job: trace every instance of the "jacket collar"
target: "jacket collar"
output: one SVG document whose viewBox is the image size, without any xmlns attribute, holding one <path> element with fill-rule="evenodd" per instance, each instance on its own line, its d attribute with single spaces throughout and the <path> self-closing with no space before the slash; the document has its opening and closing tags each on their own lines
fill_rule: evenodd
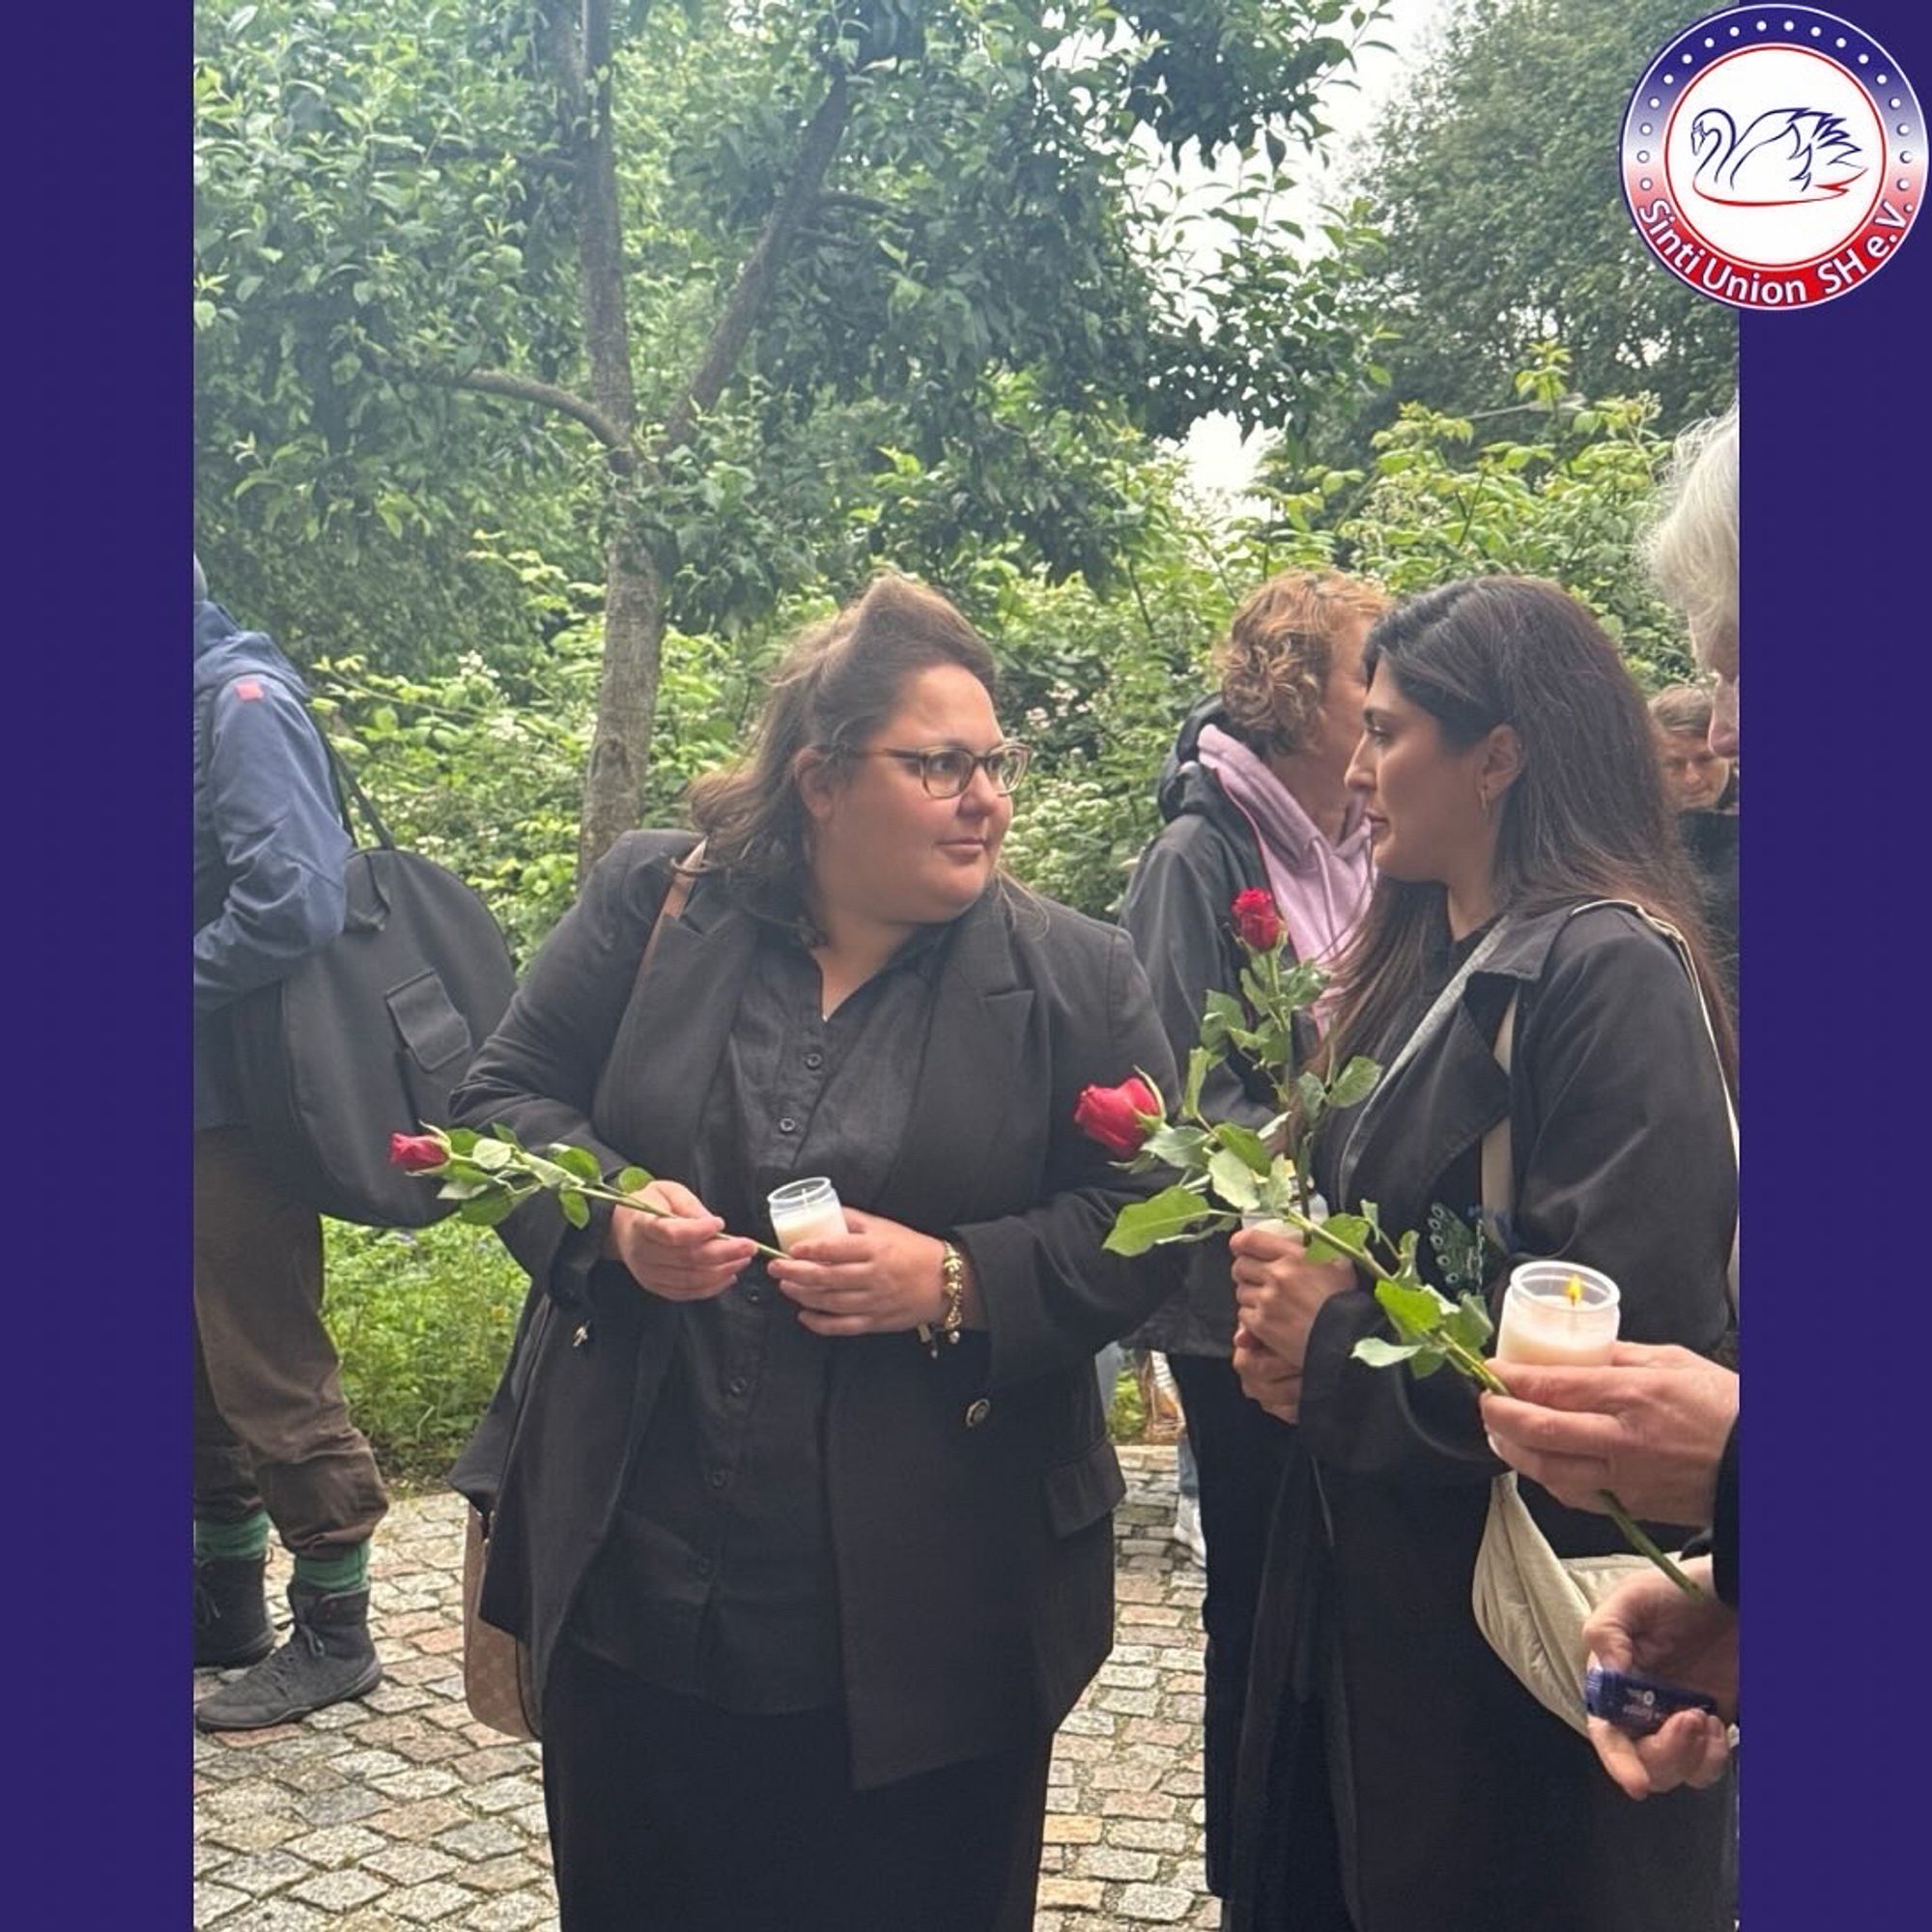
<svg viewBox="0 0 1932 1932">
<path fill-rule="evenodd" d="M 1486 960 L 1474 979 L 1501 978 L 1519 981 L 1534 981 L 1542 978 L 1550 949 L 1573 912 L 1575 906 L 1561 905 L 1531 915 L 1507 915 L 1507 927 L 1495 951 Z"/>
<path fill-rule="evenodd" d="M 1015 1088 L 1034 993 L 1019 981 L 1009 922 L 1029 915 L 997 884 L 958 920 L 942 965 L 914 1103 L 877 1210 L 922 1228 L 948 1225 L 962 1217 L 1002 1137 L 1003 1098 Z M 611 1139 L 655 1171 L 671 1170 L 694 1143 L 758 940 L 758 923 L 712 875 L 699 877 L 682 915 L 663 929 L 648 976 L 632 1001 L 598 1094 L 597 1115 L 609 1123 Z M 648 1068 L 648 1094 L 639 1092 L 639 1069 Z"/>
</svg>

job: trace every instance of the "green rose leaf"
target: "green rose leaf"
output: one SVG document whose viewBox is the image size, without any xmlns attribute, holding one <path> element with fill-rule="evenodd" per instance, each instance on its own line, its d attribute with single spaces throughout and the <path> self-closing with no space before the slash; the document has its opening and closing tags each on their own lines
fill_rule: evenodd
<svg viewBox="0 0 1932 1932">
<path fill-rule="evenodd" d="M 513 1196 L 505 1192 L 494 1190 L 467 1202 L 458 1210 L 456 1218 L 465 1223 L 487 1227 L 496 1226 L 509 1214 L 517 1204 Z"/>
<path fill-rule="evenodd" d="M 1231 1031 L 1246 1027 L 1247 1014 L 1239 1002 L 1227 992 L 1215 988 L 1206 995 L 1200 1037 L 1200 1047 L 1214 1055 L 1224 1048 Z"/>
<path fill-rule="evenodd" d="M 1352 1106 L 1367 1098 L 1380 1078 L 1380 1066 L 1374 1061 L 1362 1056 L 1355 1056 L 1350 1060 L 1333 1082 L 1329 1091 L 1330 1103 L 1337 1107 Z"/>
<path fill-rule="evenodd" d="M 1218 1062 L 1220 1054 L 1206 1043 L 1204 1027 L 1204 1044 L 1191 1049 L 1183 1091 L 1181 1113 L 1190 1119 L 1199 1115 L 1202 1090 L 1207 1075 Z"/>
<path fill-rule="evenodd" d="M 1383 1338 L 1371 1336 L 1357 1342 L 1351 1351 L 1352 1356 L 1372 1367 L 1380 1368 L 1395 1366 L 1411 1360 L 1421 1351 L 1423 1345 L 1417 1344 L 1400 1345 L 1389 1342 Z"/>
<path fill-rule="evenodd" d="M 476 1166 L 487 1171 L 500 1170 L 511 1163 L 514 1150 L 501 1140 L 489 1137 L 480 1137 L 469 1156 Z"/>
<path fill-rule="evenodd" d="M 562 1144 L 554 1144 L 549 1151 L 559 1166 L 578 1179 L 594 1184 L 601 1181 L 602 1176 L 601 1168 L 595 1156 L 588 1150 Z"/>
<path fill-rule="evenodd" d="M 614 1183 L 617 1191 L 627 1194 L 635 1193 L 649 1185 L 654 1178 L 645 1170 L 633 1164 L 621 1169 Z"/>
<path fill-rule="evenodd" d="M 1208 1179 L 1215 1192 L 1234 1208 L 1241 1212 L 1252 1211 L 1259 1204 L 1260 1192 L 1254 1172 L 1240 1156 L 1227 1148 L 1219 1148 L 1210 1156 L 1208 1163 Z"/>
<path fill-rule="evenodd" d="M 1312 1128 L 1320 1119 L 1327 1103 L 1326 1091 L 1320 1077 L 1312 1072 L 1304 1072 L 1296 1078 L 1295 1090 L 1307 1126 Z"/>
<path fill-rule="evenodd" d="M 1389 1314 L 1402 1337 L 1406 1341 L 1430 1337 L 1439 1332 L 1451 1306 L 1432 1289 L 1425 1286 L 1411 1286 L 1384 1279 L 1378 1282 L 1375 1292 L 1378 1302 Z"/>
<path fill-rule="evenodd" d="M 1323 1225 L 1323 1235 L 1364 1248 L 1370 1234 L 1370 1223 L 1360 1215 L 1331 1215 Z M 1308 1255 L 1311 1260 L 1322 1262 L 1352 1258 L 1342 1248 L 1320 1236 L 1310 1236 L 1308 1244 Z"/>
<path fill-rule="evenodd" d="M 1299 962 L 1282 976 L 1284 1004 L 1292 1010 L 1299 1010 L 1311 1006 L 1326 987 L 1328 977 L 1324 970 L 1312 962 Z"/>
<path fill-rule="evenodd" d="M 1236 1154 L 1255 1175 L 1265 1177 L 1270 1173 L 1272 1160 L 1261 1137 L 1250 1128 L 1232 1122 L 1220 1122 L 1214 1131 L 1222 1146 Z"/>
<path fill-rule="evenodd" d="M 1464 1293 L 1459 1297 L 1455 1311 L 1445 1321 L 1445 1332 L 1460 1345 L 1478 1354 L 1484 1350 L 1494 1332 L 1493 1323 L 1487 1306 L 1481 1297 L 1472 1293 Z"/>
<path fill-rule="evenodd" d="M 1448 1359 L 1444 1350 L 1432 1347 L 1421 1347 L 1410 1363 L 1410 1372 L 1416 1378 L 1422 1378 L 1434 1374 L 1443 1366 Z"/>
<path fill-rule="evenodd" d="M 445 1130 L 444 1138 L 453 1154 L 466 1156 L 471 1153 L 481 1137 L 476 1130 L 465 1128 Z"/>
<path fill-rule="evenodd" d="M 1122 1209 L 1102 1246 L 1108 1252 L 1128 1257 L 1139 1256 L 1160 1242 L 1183 1237 L 1199 1219 L 1215 1211 L 1197 1193 L 1183 1186 L 1173 1186 L 1145 1201 L 1136 1202 Z"/>
<path fill-rule="evenodd" d="M 1142 1154 L 1149 1157 L 1147 1164 L 1163 1163 L 1188 1171 L 1197 1171 L 1204 1165 L 1209 1144 L 1208 1131 L 1190 1125 L 1164 1124 L 1152 1131 L 1143 1145 Z"/>
<path fill-rule="evenodd" d="M 496 1183 L 487 1177 L 447 1179 L 438 1190 L 439 1198 L 462 1202 L 470 1200 L 495 1187 Z"/>
<path fill-rule="evenodd" d="M 566 1189 L 558 1191 L 557 1198 L 559 1208 L 564 1217 L 574 1228 L 582 1229 L 588 1225 L 590 1218 L 590 1210 L 588 1203 L 581 1193 Z"/>
</svg>

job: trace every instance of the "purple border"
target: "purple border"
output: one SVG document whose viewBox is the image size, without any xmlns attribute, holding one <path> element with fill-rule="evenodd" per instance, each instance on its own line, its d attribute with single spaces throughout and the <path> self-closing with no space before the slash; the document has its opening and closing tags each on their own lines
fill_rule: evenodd
<svg viewBox="0 0 1932 1932">
<path fill-rule="evenodd" d="M 1922 1644 L 1906 1621 L 1912 1547 L 1925 1519 L 1917 1426 L 1926 1405 L 1911 1327 L 1881 1313 L 1915 1292 L 1910 1213 L 1924 1194 L 1913 1047 L 1924 974 L 1915 947 L 1893 923 L 1910 902 L 1924 774 L 1911 738 L 1929 681 L 1919 589 L 1926 543 L 1924 363 L 1932 292 L 1932 240 L 1914 234 L 1883 273 L 1843 299 L 1795 313 L 1743 315 L 1744 624 L 1752 658 L 1752 798 L 1744 849 L 1747 1204 L 1753 1427 L 1745 1488 L 1753 1604 L 1745 1659 L 1750 1739 L 1744 1832 L 1744 1921 L 1757 1930 L 1909 1923 L 1904 1888 L 1925 1833 L 1914 1798 L 1923 1782 L 1917 1709 L 1894 1689 L 1915 1677 Z M 1855 16 L 1922 86 L 1932 67 L 1931 18 L 1918 0 L 1868 0 Z M 1904 1249 L 1895 1279 L 1867 1260 Z"/>
<path fill-rule="evenodd" d="M 120 8 L 99 21 L 29 11 L 10 21 L 14 203 L 12 397 L 28 432 L 13 471 L 27 505 L 11 686 L 12 845 L 31 883 L 12 895 L 9 1082 L 17 1098 L 11 1221 L 27 1238 L 8 1254 L 7 1414 L 27 1518 L 10 1522 L 8 1672 L 14 1798 L 6 1917 L 21 1926 L 176 1925 L 189 1922 L 188 1346 L 188 737 L 181 634 L 189 548 L 190 338 L 182 276 L 188 251 L 187 8 Z"/>
<path fill-rule="evenodd" d="M 28 556 L 37 635 L 15 653 L 14 801 L 27 890 L 14 897 L 14 1075 L 24 1113 L 14 1215 L 29 1254 L 11 1257 L 9 1408 L 30 1509 L 13 1543 L 12 1680 L 27 1693 L 12 1735 L 24 1798 L 7 1903 L 19 1924 L 177 1924 L 187 1920 L 189 1761 L 185 1624 L 187 1078 L 185 733 L 150 727 L 180 708 L 184 682 L 166 644 L 189 539 L 189 334 L 180 287 L 190 212 L 183 100 L 187 10 L 129 8 L 81 68 L 68 21 L 14 21 L 20 143 L 15 328 L 30 334 L 14 389 L 29 421 L 24 489 L 48 511 Z M 1910 1206 L 1923 1194 L 1913 1046 L 1923 968 L 1896 919 L 1917 874 L 1918 697 L 1928 682 L 1922 612 L 1924 378 L 1932 241 L 1920 235 L 1857 297 L 1794 315 L 1746 315 L 1746 628 L 1753 642 L 1753 781 L 1746 862 L 1752 1210 L 1751 1704 L 1745 1900 L 1754 1928 L 1907 1923 L 1899 1894 L 1922 1835 L 1918 1708 L 1893 1688 L 1916 1680 L 1920 1651 L 1906 1569 L 1926 1517 L 1915 1423 L 1925 1403 L 1909 1308 L 1919 1288 L 1910 1263 L 1879 1279 L 1860 1252 L 1903 1246 Z M 1923 86 L 1932 37 L 1919 0 L 1869 0 L 1853 11 Z M 1827 1202 L 1837 1232 L 1791 1207 Z"/>
</svg>

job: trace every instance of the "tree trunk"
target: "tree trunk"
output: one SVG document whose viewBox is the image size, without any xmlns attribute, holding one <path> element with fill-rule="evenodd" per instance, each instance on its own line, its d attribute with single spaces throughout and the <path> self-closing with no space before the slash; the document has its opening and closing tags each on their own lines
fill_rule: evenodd
<svg viewBox="0 0 1932 1932">
<path fill-rule="evenodd" d="M 597 415 L 625 440 L 623 450 L 612 450 L 611 531 L 606 546 L 605 638 L 596 722 L 584 781 L 578 858 L 579 882 L 617 837 L 636 824 L 649 752 L 664 625 L 663 585 L 654 560 L 631 533 L 639 479 L 635 470 L 636 400 L 624 297 L 623 249 L 611 111 L 612 45 L 610 0 L 546 0 L 546 50 L 557 92 L 563 143 L 573 165 L 578 221 L 580 299 L 590 399 Z"/>
<path fill-rule="evenodd" d="M 619 494 L 617 525 L 606 548 L 607 582 L 604 644 L 594 734 L 585 777 L 578 856 L 579 884 L 612 843 L 638 822 L 652 736 L 665 626 L 665 589 L 654 557 L 630 532 L 628 513 L 635 486 L 628 483 Z"/>
<path fill-rule="evenodd" d="M 612 529 L 606 548 L 605 637 L 596 720 L 584 781 L 578 859 L 579 883 L 616 839 L 638 824 L 650 752 L 665 630 L 667 589 L 656 560 L 635 533 L 638 493 L 657 482 L 658 464 L 634 465 L 635 444 L 613 457 Z M 636 397 L 624 303 L 623 247 L 611 111 L 611 0 L 546 0 L 548 52 L 559 89 L 566 146 L 575 165 L 580 229 L 580 288 L 590 395 L 595 413 L 628 439 L 636 438 Z M 659 443 L 659 458 L 690 440 L 703 412 L 714 406 L 776 284 L 784 254 L 838 149 L 850 109 L 847 83 L 838 74 L 805 131 L 799 161 L 766 222 Z"/>
</svg>

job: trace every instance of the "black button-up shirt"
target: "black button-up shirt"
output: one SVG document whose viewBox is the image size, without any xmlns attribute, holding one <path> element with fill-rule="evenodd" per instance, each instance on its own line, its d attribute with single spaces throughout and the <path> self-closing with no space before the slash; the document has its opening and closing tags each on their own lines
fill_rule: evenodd
<svg viewBox="0 0 1932 1932">
<path fill-rule="evenodd" d="M 659 1687 L 739 1712 L 770 1714 L 819 1709 L 838 1701 L 839 1678 L 837 1599 L 825 1502 L 822 1437 L 831 1341 L 810 1334 L 758 1260 L 721 1296 L 681 1308 L 677 1351 L 624 1492 L 612 1535 L 591 1566 L 573 1625 L 579 1643 Z M 691 1185 L 732 1232 L 772 1239 L 765 1197 L 781 1183 L 814 1174 L 831 1178 L 843 1204 L 866 1207 L 886 1179 L 911 1106 L 950 925 L 922 929 L 884 969 L 823 1019 L 819 967 L 794 940 L 774 930 L 761 939 L 701 1121 Z"/>
</svg>

